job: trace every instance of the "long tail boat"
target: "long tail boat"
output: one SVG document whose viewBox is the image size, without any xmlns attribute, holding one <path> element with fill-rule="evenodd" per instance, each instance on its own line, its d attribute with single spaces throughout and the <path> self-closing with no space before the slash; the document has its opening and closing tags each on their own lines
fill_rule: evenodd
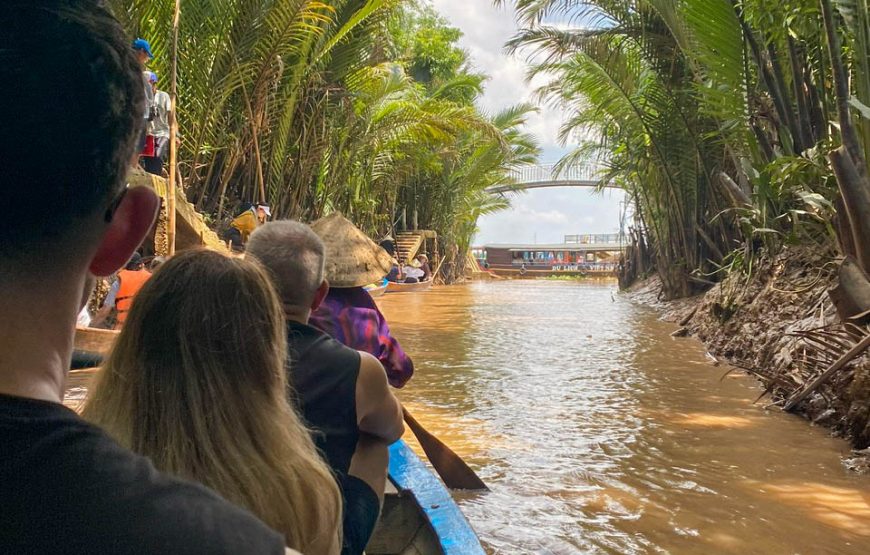
<svg viewBox="0 0 870 555">
<path fill-rule="evenodd" d="M 433 282 L 430 278 L 429 280 L 413 283 L 404 283 L 388 282 L 386 288 L 386 293 L 405 292 L 416 292 L 428 290 L 432 287 Z"/>
<path fill-rule="evenodd" d="M 390 446 L 389 470 L 384 503 L 380 518 L 366 551 L 367 555 L 484 555 L 484 551 L 475 532 L 443 483 L 402 439 Z M 84 367 L 99 363 L 112 346 L 118 331 L 88 328 L 76 328 L 73 366 Z M 78 390 L 87 387 L 87 380 L 94 370 L 74 370 L 67 386 L 76 385 Z"/>
</svg>

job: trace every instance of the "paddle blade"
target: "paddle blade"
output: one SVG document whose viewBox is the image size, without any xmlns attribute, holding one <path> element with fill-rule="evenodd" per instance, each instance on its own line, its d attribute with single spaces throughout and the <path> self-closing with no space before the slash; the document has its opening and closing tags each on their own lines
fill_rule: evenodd
<svg viewBox="0 0 870 555">
<path fill-rule="evenodd" d="M 476 490 L 485 490 L 489 489 L 471 468 L 466 464 L 464 460 L 436 437 L 430 433 L 411 416 L 409 412 L 403 406 L 403 415 L 405 421 L 416 437 L 432 465 L 449 489 Z"/>
</svg>

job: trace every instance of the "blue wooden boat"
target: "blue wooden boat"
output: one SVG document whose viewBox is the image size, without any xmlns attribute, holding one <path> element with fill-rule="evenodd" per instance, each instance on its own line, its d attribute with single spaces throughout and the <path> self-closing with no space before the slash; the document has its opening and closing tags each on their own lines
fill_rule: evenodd
<svg viewBox="0 0 870 555">
<path fill-rule="evenodd" d="M 443 483 L 403 441 L 399 440 L 390 446 L 389 479 L 381 517 L 366 551 L 366 555 L 485 555 L 484 551 L 476 534 Z"/>
</svg>

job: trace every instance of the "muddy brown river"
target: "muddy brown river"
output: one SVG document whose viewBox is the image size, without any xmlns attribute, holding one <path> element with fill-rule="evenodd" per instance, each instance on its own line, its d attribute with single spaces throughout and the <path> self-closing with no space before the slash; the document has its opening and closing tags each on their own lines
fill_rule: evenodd
<svg viewBox="0 0 870 555">
<path fill-rule="evenodd" d="M 426 293 L 388 294 L 378 300 L 396 335 L 416 361 L 416 375 L 399 394 L 418 420 L 463 456 L 491 487 L 488 493 L 458 495 L 461 506 L 491 553 L 573 554 L 577 553 L 818 554 L 870 554 L 870 477 L 849 474 L 839 461 L 849 446 L 801 419 L 752 403 L 761 391 L 754 380 L 711 365 L 698 341 L 669 337 L 675 326 L 658 321 L 655 312 L 618 297 L 611 282 L 505 281 L 436 288 Z"/>
</svg>

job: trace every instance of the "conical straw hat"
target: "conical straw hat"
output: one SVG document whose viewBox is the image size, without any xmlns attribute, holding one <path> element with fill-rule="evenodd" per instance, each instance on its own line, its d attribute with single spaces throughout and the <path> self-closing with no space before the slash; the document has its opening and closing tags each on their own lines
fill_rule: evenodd
<svg viewBox="0 0 870 555">
<path fill-rule="evenodd" d="M 364 286 L 381 280 L 391 270 L 392 260 L 385 250 L 376 244 L 350 221 L 342 216 L 338 211 L 312 223 L 311 228 L 321 238 L 326 248 L 326 278 L 332 287 L 341 288 Z"/>
</svg>

